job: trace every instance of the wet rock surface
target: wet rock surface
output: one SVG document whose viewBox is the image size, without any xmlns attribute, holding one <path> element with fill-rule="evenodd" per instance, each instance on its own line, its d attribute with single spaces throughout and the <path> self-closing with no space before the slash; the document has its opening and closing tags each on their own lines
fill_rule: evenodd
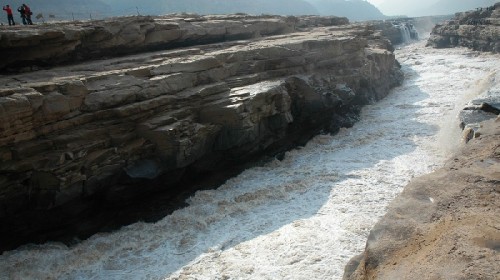
<svg viewBox="0 0 500 280">
<path fill-rule="evenodd" d="M 392 51 L 392 44 L 370 25 L 346 25 L 345 19 L 311 17 L 297 18 L 263 17 L 241 24 L 249 17 L 236 15 L 232 18 L 156 19 L 137 17 L 86 26 L 46 26 L 31 30 L 2 31 L 2 56 L 15 46 L 30 45 L 37 36 L 58 44 L 68 38 L 77 38 L 78 46 L 54 56 L 53 43 L 42 44 L 40 53 L 26 49 L 28 55 L 19 60 L 3 60 L 4 71 L 24 71 L 24 63 L 67 64 L 74 56 L 86 60 L 111 54 L 138 53 L 131 55 L 64 66 L 2 76 L 0 94 L 0 222 L 1 250 L 10 249 L 24 242 L 67 238 L 71 236 L 85 237 L 98 230 L 111 229 L 138 219 L 153 220 L 182 204 L 183 197 L 197 188 L 212 187 L 253 161 L 266 155 L 274 157 L 324 131 L 333 132 L 353 124 L 362 105 L 383 98 L 392 87 L 400 83 L 402 76 Z M 149 52 L 151 46 L 164 46 L 171 43 L 169 35 L 143 35 L 135 27 L 166 20 L 170 26 L 186 24 L 192 26 L 179 33 L 186 47 Z M 117 37 L 95 35 L 116 30 Z M 225 30 L 212 37 L 216 25 Z M 75 28 L 95 31 L 74 32 Z M 89 57 L 87 50 L 96 50 Z"/>
<path fill-rule="evenodd" d="M 500 32 L 500 3 L 496 3 L 494 6 L 481 8 L 476 10 L 462 13 L 457 13 L 453 19 L 443 24 L 439 24 L 435 26 L 428 41 L 427 45 L 438 48 L 444 48 L 458 46 L 463 46 L 474 50 L 491 52 L 496 53 L 500 53 L 500 43 L 498 39 Z"/>
</svg>

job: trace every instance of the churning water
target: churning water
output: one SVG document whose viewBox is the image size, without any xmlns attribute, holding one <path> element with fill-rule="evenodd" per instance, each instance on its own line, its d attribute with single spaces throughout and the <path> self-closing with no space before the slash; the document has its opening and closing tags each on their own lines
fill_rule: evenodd
<svg viewBox="0 0 500 280">
<path fill-rule="evenodd" d="M 304 147 L 288 152 L 284 160 L 271 162 L 261 167 L 252 168 L 229 180 L 217 190 L 200 191 L 188 200 L 190 205 L 155 223 L 136 223 L 115 232 L 98 234 L 72 247 L 56 243 L 29 245 L 14 251 L 6 252 L 0 257 L 0 278 L 5 279 L 339 279 L 348 260 L 363 250 L 369 230 L 384 213 L 386 206 L 413 177 L 428 173 L 441 165 L 458 141 L 459 129 L 455 120 L 457 112 L 469 100 L 479 93 L 499 86 L 499 55 L 479 54 L 463 49 L 451 49 L 437 50 L 423 47 L 423 42 L 403 47 L 396 53 L 406 75 L 406 81 L 381 102 L 365 108 L 360 122 L 334 136 L 326 135 L 317 136 Z"/>
</svg>

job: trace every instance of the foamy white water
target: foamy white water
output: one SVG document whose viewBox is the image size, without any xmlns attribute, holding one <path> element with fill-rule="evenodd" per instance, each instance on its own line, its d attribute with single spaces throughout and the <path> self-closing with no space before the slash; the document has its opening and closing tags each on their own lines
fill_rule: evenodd
<svg viewBox="0 0 500 280">
<path fill-rule="evenodd" d="M 0 255 L 0 279 L 340 279 L 345 265 L 350 258 L 363 250 L 369 230 L 384 213 L 386 206 L 413 177 L 428 173 L 440 166 L 458 141 L 459 129 L 454 120 L 459 109 L 477 94 L 490 90 L 499 92 L 500 70 L 499 55 L 479 54 L 463 49 L 430 50 L 419 43 L 398 49 L 398 56 L 406 75 L 405 83 L 380 102 L 365 108 L 360 122 L 350 129 L 344 129 L 335 136 L 319 135 L 304 147 L 288 152 L 283 161 L 274 161 L 264 166 L 247 170 L 215 190 L 197 192 L 189 201 L 189 207 L 176 211 L 155 224 L 137 223 L 123 228 L 117 232 L 98 234 L 71 248 L 61 244 L 32 245 Z"/>
</svg>

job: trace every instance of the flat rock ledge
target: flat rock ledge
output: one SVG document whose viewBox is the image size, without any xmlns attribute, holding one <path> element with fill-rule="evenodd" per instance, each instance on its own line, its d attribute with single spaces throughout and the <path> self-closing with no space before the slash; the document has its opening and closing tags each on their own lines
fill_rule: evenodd
<svg viewBox="0 0 500 280">
<path fill-rule="evenodd" d="M 249 39 L 265 36 L 291 33 L 299 30 L 317 26 L 325 26 L 344 25 L 348 23 L 347 18 L 339 17 L 325 17 L 309 16 L 305 17 L 259 16 L 253 16 L 244 14 L 230 15 L 210 15 L 204 16 L 193 14 L 175 14 L 161 17 L 141 16 L 135 16 L 115 18 L 93 21 L 71 22 L 44 24 L 30 26 L 0 27 L 0 72 L 7 72 L 30 71 L 62 64 L 69 64 L 88 60 L 103 59 L 142 52 L 161 50 L 225 41 Z"/>
<path fill-rule="evenodd" d="M 500 32 L 500 3 L 496 3 L 494 6 L 482 8 L 474 11 L 470 11 L 456 14 L 454 19 L 448 21 L 443 24 L 439 24 L 434 27 L 429 38 L 427 45 L 437 48 L 443 48 L 461 46 L 469 48 L 478 51 L 484 51 L 496 53 L 500 53 L 500 41 L 498 40 Z"/>
<path fill-rule="evenodd" d="M 497 279 L 500 274 L 500 192 L 500 116 L 474 124 L 474 137 L 467 137 L 470 141 L 440 169 L 431 174 L 413 180 L 390 205 L 387 213 L 370 232 L 364 253 L 352 259 L 346 267 L 343 279 L 415 279 L 417 274 L 419 279 Z"/>
<path fill-rule="evenodd" d="M 225 172 L 266 155 L 274 157 L 322 132 L 333 132 L 353 124 L 362 105 L 381 99 L 403 78 L 389 41 L 370 25 L 347 25 L 346 19 L 310 17 L 298 18 L 236 16 L 180 19 L 121 18 L 94 25 L 69 24 L 26 29 L 1 31 L 0 52 L 5 59 L 14 46 L 31 46 L 35 37 L 41 42 L 40 53 L 26 49 L 28 54 L 19 59 L 0 60 L 4 67 L 18 73 L 0 76 L 0 176 L 0 251 L 11 249 L 25 242 L 39 242 L 60 238 L 71 232 L 80 237 L 85 237 L 99 230 L 112 228 L 131 221 L 122 218 L 133 212 L 133 202 L 144 199 L 147 208 L 151 197 L 166 193 L 176 194 L 186 191 L 193 180 L 209 181 L 214 177 L 224 177 Z M 170 31 L 146 33 L 144 41 L 136 41 L 129 39 L 155 24 L 174 26 L 176 36 L 198 39 L 178 41 L 176 47 L 150 52 L 149 42 L 156 47 L 169 45 Z M 28 73 L 19 73 L 31 60 L 34 65 L 43 62 L 46 69 L 30 68 Z M 91 59 L 115 52 L 121 56 L 93 61 Z M 70 65 L 50 68 L 46 65 L 67 64 L 70 57 L 79 57 Z M 104 214 L 108 209 L 122 209 L 111 215 Z M 123 47 L 135 55 L 122 55 Z M 64 43 L 67 38 L 73 40 L 77 46 Z M 117 30 L 111 38 L 107 35 L 111 29 Z M 95 43 L 85 43 L 84 37 Z"/>
</svg>

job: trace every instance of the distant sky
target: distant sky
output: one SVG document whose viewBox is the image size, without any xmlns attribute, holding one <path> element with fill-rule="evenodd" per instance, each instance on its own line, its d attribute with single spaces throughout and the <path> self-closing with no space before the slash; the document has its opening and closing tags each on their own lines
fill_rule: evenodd
<svg viewBox="0 0 500 280">
<path fill-rule="evenodd" d="M 377 7 L 383 14 L 391 16 L 398 15 L 416 16 L 429 15 L 435 15 L 452 14 L 456 12 L 471 10 L 480 7 L 486 7 L 493 4 L 499 0 L 367 0 Z"/>
<path fill-rule="evenodd" d="M 386 0 L 369 0 L 367 1 L 375 5 L 376 6 L 381 4 Z"/>
<path fill-rule="evenodd" d="M 437 0 L 367 0 L 381 10 L 380 11 L 386 15 L 411 15 L 418 11 L 423 9 L 439 1 Z"/>
</svg>

